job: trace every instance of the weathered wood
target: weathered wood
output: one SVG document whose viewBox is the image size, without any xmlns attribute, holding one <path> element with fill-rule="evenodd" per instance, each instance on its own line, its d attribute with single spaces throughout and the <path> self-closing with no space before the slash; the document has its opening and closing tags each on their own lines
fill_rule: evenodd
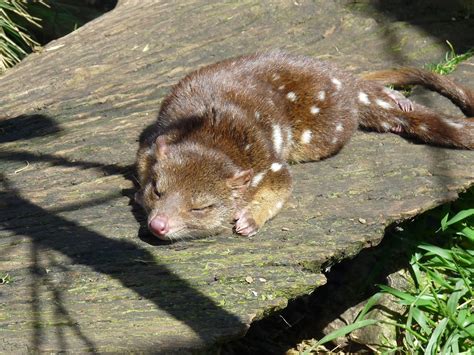
<svg viewBox="0 0 474 355">
<path fill-rule="evenodd" d="M 378 24 L 372 11 L 358 11 L 342 2 L 262 2 L 249 0 L 240 2 L 187 2 L 123 1 L 111 12 L 47 46 L 0 78 L 1 131 L 0 136 L 1 195 L 0 272 L 11 275 L 11 283 L 0 286 L 0 352 L 80 351 L 118 352 L 127 350 L 166 351 L 201 348 L 241 336 L 253 320 L 285 305 L 289 299 L 308 293 L 326 281 L 320 270 L 381 240 L 385 226 L 455 198 L 459 192 L 474 183 L 474 153 L 416 145 L 391 134 L 359 133 L 338 156 L 325 161 L 293 167 L 296 183 L 294 198 L 281 214 L 271 222 L 256 237 L 248 239 L 231 235 L 173 244 L 159 244 L 144 233 L 137 237 L 143 215 L 129 203 L 133 195 L 133 164 L 137 138 L 142 129 L 154 120 L 161 100 L 170 86 L 191 69 L 227 57 L 274 47 L 325 58 L 357 71 L 393 66 L 402 60 L 416 66 L 440 57 L 444 48 L 418 28 L 399 24 Z M 462 82 L 474 87 L 474 61 L 461 66 Z M 389 43 L 385 34 L 388 27 L 397 42 Z"/>
</svg>

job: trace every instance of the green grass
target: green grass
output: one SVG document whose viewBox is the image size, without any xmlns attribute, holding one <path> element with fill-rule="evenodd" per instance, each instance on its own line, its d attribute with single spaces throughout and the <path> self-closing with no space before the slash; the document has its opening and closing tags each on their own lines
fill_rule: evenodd
<svg viewBox="0 0 474 355">
<path fill-rule="evenodd" d="M 27 0 L 0 0 L 0 75 L 8 68 L 16 64 L 30 51 L 35 48 L 38 44 L 25 29 L 25 28 L 19 25 L 20 20 L 26 21 L 40 28 L 39 19 L 29 14 L 27 10 Z M 38 3 L 45 5 L 44 0 L 38 0 Z"/>
<path fill-rule="evenodd" d="M 450 51 L 447 52 L 445 56 L 445 60 L 439 63 L 435 64 L 431 64 L 427 65 L 427 68 L 432 71 L 439 74 L 444 75 L 448 74 L 454 71 L 458 64 L 474 56 L 474 48 L 473 48 L 462 54 L 457 54 L 454 49 L 451 43 L 447 41 L 448 46 L 450 47 Z"/>
<path fill-rule="evenodd" d="M 389 294 L 397 298 L 399 303 L 405 306 L 406 312 L 393 320 L 398 326 L 400 333 L 400 340 L 402 349 L 411 353 L 438 354 L 457 354 L 474 348 L 474 222 L 474 208 L 463 208 L 467 206 L 474 206 L 474 190 L 472 189 L 458 203 L 451 206 L 440 222 L 440 227 L 433 242 L 421 244 L 411 258 L 409 270 L 412 276 L 414 286 L 412 290 L 399 290 L 381 285 L 381 292 Z M 440 213 L 441 208 L 433 211 L 432 216 Z"/>
<path fill-rule="evenodd" d="M 397 345 L 380 344 L 378 350 L 384 353 L 439 354 L 449 354 L 470 353 L 474 346 L 474 188 L 472 188 L 457 201 L 449 205 L 445 205 L 426 213 L 407 225 L 406 229 L 393 236 L 397 245 L 410 249 L 409 245 L 418 245 L 410 260 L 409 266 L 412 288 L 405 290 L 400 290 L 379 284 L 380 291 L 370 298 L 354 322 L 327 335 L 318 341 L 311 340 L 301 353 L 307 354 L 324 349 L 322 345 L 348 334 L 357 329 L 382 322 L 397 329 Z M 382 321 L 369 318 L 371 310 L 378 307 L 378 301 L 385 293 L 392 296 L 406 309 L 402 314 L 392 313 L 388 320 Z M 395 344 L 395 339 L 391 339 L 387 343 Z M 433 220 L 438 220 L 438 226 L 433 225 Z"/>
<path fill-rule="evenodd" d="M 439 63 L 433 64 L 427 64 L 426 68 L 431 71 L 441 75 L 445 75 L 449 74 L 455 70 L 458 64 L 474 56 L 474 48 L 469 49 L 469 50 L 462 54 L 457 54 L 454 49 L 452 45 L 449 41 L 446 41 L 450 49 L 445 55 L 445 59 Z M 400 88 L 397 88 L 404 96 L 408 97 L 412 94 L 414 86 L 407 85 Z M 387 86 L 392 89 L 396 89 L 393 85 Z"/>
<path fill-rule="evenodd" d="M 0 74 L 20 61 L 29 53 L 38 49 L 43 45 L 57 38 L 62 37 L 114 7 L 114 1 L 108 0 L 92 3 L 85 0 L 62 0 L 58 1 L 38 0 L 33 1 L 27 0 L 0 0 Z"/>
</svg>

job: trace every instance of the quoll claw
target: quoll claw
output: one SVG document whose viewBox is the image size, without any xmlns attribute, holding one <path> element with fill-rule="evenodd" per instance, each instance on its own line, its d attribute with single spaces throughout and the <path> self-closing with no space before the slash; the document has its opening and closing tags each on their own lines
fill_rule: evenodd
<svg viewBox="0 0 474 355">
<path fill-rule="evenodd" d="M 396 126 L 391 128 L 390 131 L 393 133 L 401 134 L 404 131 L 402 126 L 400 125 L 396 125 Z"/>
<path fill-rule="evenodd" d="M 397 102 L 397 103 L 399 107 L 402 111 L 407 112 L 413 111 L 413 104 L 409 99 L 403 98 L 405 99 L 399 99 Z"/>
<path fill-rule="evenodd" d="M 407 112 L 413 111 L 414 107 L 412 101 L 407 98 L 402 94 L 399 92 L 392 89 L 386 88 L 385 87 L 384 91 L 388 96 L 389 98 L 393 100 L 402 111 Z"/>
<path fill-rule="evenodd" d="M 236 217 L 235 228 L 236 233 L 237 233 L 244 236 L 252 236 L 256 234 L 258 230 L 258 227 L 255 221 L 249 212 L 245 210 L 236 213 Z"/>
</svg>

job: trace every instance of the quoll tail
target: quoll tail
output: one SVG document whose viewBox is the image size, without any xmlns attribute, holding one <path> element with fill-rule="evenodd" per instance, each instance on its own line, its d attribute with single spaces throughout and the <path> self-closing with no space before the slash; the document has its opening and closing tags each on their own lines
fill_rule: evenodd
<svg viewBox="0 0 474 355">
<path fill-rule="evenodd" d="M 399 70 L 372 72 L 363 77 L 367 81 L 368 103 L 372 95 L 376 104 L 363 110 L 359 125 L 382 132 L 391 132 L 416 138 L 426 143 L 468 149 L 474 149 L 474 113 L 474 91 L 459 85 L 450 79 L 421 69 L 409 68 L 404 68 Z M 422 105 L 414 103 L 408 109 L 402 107 L 391 89 L 382 89 L 370 82 L 385 85 L 421 85 L 446 97 L 459 107 L 468 118 L 457 118 L 444 116 Z"/>
<path fill-rule="evenodd" d="M 474 118 L 459 118 L 443 117 L 437 113 L 421 105 L 415 104 L 413 111 L 407 112 L 403 112 L 401 119 L 401 123 L 397 128 L 400 132 L 394 131 L 394 132 L 408 135 L 427 143 L 466 149 L 474 149 Z"/>
</svg>

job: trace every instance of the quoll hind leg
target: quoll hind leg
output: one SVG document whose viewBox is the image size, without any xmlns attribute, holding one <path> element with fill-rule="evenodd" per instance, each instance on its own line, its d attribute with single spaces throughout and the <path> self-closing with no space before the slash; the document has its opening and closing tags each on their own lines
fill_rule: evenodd
<svg viewBox="0 0 474 355">
<path fill-rule="evenodd" d="M 398 91 L 388 88 L 384 88 L 384 92 L 386 93 L 388 97 L 394 101 L 402 111 L 408 112 L 413 110 L 413 102 L 407 98 L 401 93 Z"/>
<path fill-rule="evenodd" d="M 437 92 L 451 100 L 455 105 L 459 107 L 464 114 L 469 117 L 474 116 L 474 90 L 463 86 L 453 81 L 447 76 L 434 73 L 423 69 L 413 68 L 401 68 L 397 70 L 386 70 L 373 72 L 363 75 L 362 78 L 369 81 L 378 83 L 382 85 L 394 85 L 398 86 L 413 85 L 420 85 L 430 90 Z"/>
<path fill-rule="evenodd" d="M 255 173 L 250 183 L 249 189 L 250 201 L 247 206 L 237 212 L 235 218 L 235 231 L 239 234 L 246 236 L 253 236 L 265 223 L 279 212 L 290 195 L 292 190 L 292 179 L 287 165 L 283 163 L 274 162 L 267 170 Z"/>
</svg>

